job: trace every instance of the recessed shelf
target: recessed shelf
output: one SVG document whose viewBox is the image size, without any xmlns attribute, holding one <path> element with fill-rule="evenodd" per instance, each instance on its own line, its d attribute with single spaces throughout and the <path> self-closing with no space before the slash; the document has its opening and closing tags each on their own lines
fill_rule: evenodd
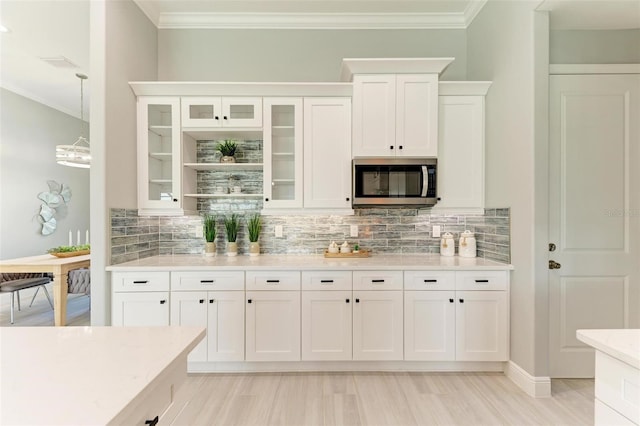
<svg viewBox="0 0 640 426">
<path fill-rule="evenodd" d="M 294 152 L 272 152 L 272 156 L 277 157 L 292 157 L 295 155 Z"/>
<path fill-rule="evenodd" d="M 183 127 L 182 132 L 197 141 L 202 140 L 217 140 L 228 139 L 251 140 L 263 140 L 263 132 L 262 128 L 228 128 L 222 127 L 204 128 L 193 128 Z"/>
<path fill-rule="evenodd" d="M 247 193 L 243 193 L 237 194 L 238 193 L 225 194 L 206 194 L 184 194 L 184 197 L 197 198 L 261 198 L 264 194 Z"/>
<path fill-rule="evenodd" d="M 158 152 L 149 152 L 149 157 L 164 161 L 170 161 L 172 157 L 172 153 Z"/>
<path fill-rule="evenodd" d="M 149 131 L 163 137 L 171 136 L 172 131 L 173 127 L 170 125 L 153 125 L 149 126 Z"/>
<path fill-rule="evenodd" d="M 272 179 L 272 185 L 281 184 L 293 184 L 295 183 L 295 179 Z"/>
<path fill-rule="evenodd" d="M 261 171 L 263 168 L 263 163 L 184 163 L 184 166 L 193 169 L 203 171 L 216 170 L 221 171 L 248 170 Z"/>
<path fill-rule="evenodd" d="M 150 178 L 149 183 L 158 184 L 172 184 L 174 180 L 170 179 L 151 179 Z"/>
</svg>

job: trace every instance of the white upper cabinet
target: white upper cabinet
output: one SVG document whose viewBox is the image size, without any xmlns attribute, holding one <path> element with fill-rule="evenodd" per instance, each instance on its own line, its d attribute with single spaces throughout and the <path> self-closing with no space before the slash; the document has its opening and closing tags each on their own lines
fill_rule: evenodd
<svg viewBox="0 0 640 426">
<path fill-rule="evenodd" d="M 182 126 L 186 128 L 215 128 L 217 127 L 258 128 L 262 126 L 262 98 L 258 97 L 182 97 Z"/>
<path fill-rule="evenodd" d="M 141 215 L 155 214 L 176 215 L 182 215 L 181 176 L 182 163 L 181 152 L 180 109 L 180 100 L 176 97 L 139 97 L 137 102 L 138 146 L 138 207 Z"/>
<path fill-rule="evenodd" d="M 304 98 L 304 208 L 345 209 L 351 209 L 351 157 L 350 153 L 351 125 L 351 101 L 347 98 Z"/>
<path fill-rule="evenodd" d="M 491 82 L 441 82 L 439 99 L 438 178 L 437 196 L 439 200 L 432 210 L 439 212 L 468 213 L 482 213 L 484 208 L 485 180 L 484 158 L 485 142 L 485 113 L 485 96 Z"/>
<path fill-rule="evenodd" d="M 353 76 L 353 129 L 352 152 L 354 157 L 400 156 L 413 157 L 435 157 L 438 153 L 438 74 L 363 74 Z"/>
<path fill-rule="evenodd" d="M 303 139 L 302 124 L 303 120 L 302 107 L 302 98 L 264 98 L 264 137 L 263 141 L 264 151 L 264 209 L 301 208 L 303 204 Z"/>
</svg>

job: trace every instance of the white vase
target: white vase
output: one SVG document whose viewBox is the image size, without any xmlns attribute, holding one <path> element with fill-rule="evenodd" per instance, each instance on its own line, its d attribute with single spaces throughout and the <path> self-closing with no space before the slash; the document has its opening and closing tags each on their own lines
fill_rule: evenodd
<svg viewBox="0 0 640 426">
<path fill-rule="evenodd" d="M 206 242 L 205 245 L 205 256 L 207 257 L 211 257 L 216 256 L 216 243 L 214 242 Z"/>
<path fill-rule="evenodd" d="M 235 242 L 228 242 L 227 245 L 227 256 L 234 257 L 232 256 L 237 256 L 237 243 Z"/>
</svg>

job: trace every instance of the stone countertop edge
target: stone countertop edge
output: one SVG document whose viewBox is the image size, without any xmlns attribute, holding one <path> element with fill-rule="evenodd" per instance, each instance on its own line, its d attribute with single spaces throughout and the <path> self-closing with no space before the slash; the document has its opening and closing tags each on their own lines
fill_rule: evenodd
<svg viewBox="0 0 640 426">
<path fill-rule="evenodd" d="M 405 270 L 464 271 L 493 270 L 497 271 L 514 270 L 513 265 L 481 258 L 445 257 L 438 255 L 376 255 L 366 258 L 326 258 L 322 255 L 262 255 L 254 257 L 246 256 L 229 257 L 224 255 L 209 257 L 202 255 L 163 255 L 149 257 L 124 263 L 107 266 L 105 270 L 115 272 L 138 271 L 172 271 L 225 270 L 229 271 L 236 270 L 248 271 L 257 270 L 289 271 L 294 270 Z"/>
<path fill-rule="evenodd" d="M 576 335 L 579 340 L 595 348 L 595 349 L 605 353 L 637 369 L 640 369 L 640 329 L 596 329 L 592 330 L 577 330 Z"/>
</svg>

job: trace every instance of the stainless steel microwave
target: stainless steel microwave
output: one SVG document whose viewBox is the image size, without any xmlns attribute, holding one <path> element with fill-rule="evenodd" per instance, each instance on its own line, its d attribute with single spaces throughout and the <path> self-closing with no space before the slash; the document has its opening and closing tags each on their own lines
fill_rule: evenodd
<svg viewBox="0 0 640 426">
<path fill-rule="evenodd" d="M 436 204 L 437 200 L 436 188 L 437 184 L 437 158 L 386 158 L 356 158 L 352 160 L 353 170 L 353 206 L 379 206 L 383 205 L 396 206 L 408 205 L 413 206 L 431 206 Z"/>
</svg>

